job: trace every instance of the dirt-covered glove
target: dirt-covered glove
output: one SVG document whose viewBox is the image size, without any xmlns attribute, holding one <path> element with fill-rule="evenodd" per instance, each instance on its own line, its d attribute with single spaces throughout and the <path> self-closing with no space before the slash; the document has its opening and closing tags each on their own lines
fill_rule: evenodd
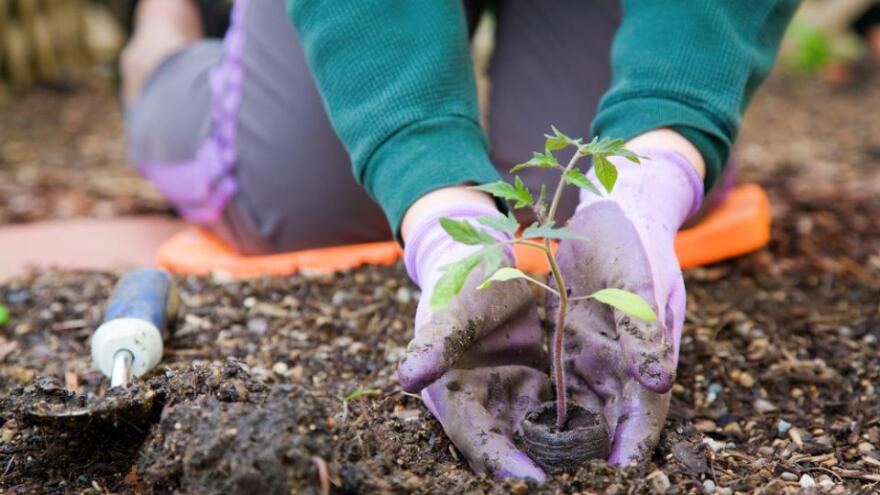
<svg viewBox="0 0 880 495">
<path fill-rule="evenodd" d="M 586 191 L 581 191 L 581 202 L 568 228 L 588 240 L 565 240 L 560 243 L 557 257 L 559 266 L 572 298 L 591 294 L 603 288 L 617 288 L 636 293 L 646 300 L 657 315 L 657 321 L 650 322 L 636 318 L 591 299 L 572 301 L 567 315 L 564 351 L 566 386 L 572 399 L 589 410 L 603 410 L 612 437 L 611 464 L 624 464 L 644 459 L 653 450 L 665 421 L 670 401 L 670 389 L 674 381 L 686 304 L 685 286 L 673 245 L 676 232 L 685 220 L 698 209 L 702 199 L 703 183 L 687 160 L 676 152 L 659 149 L 635 149 L 643 158 L 641 165 L 619 158 L 611 158 L 618 171 L 617 183 L 609 196 L 598 196 Z M 558 314 L 558 298 L 548 297 L 548 315 Z"/>
<path fill-rule="evenodd" d="M 446 306 L 436 311 L 430 309 L 434 287 L 443 274 L 442 267 L 466 258 L 482 248 L 455 242 L 441 227 L 438 219 L 445 217 L 477 224 L 477 218 L 485 216 L 501 217 L 496 210 L 481 206 L 462 205 L 435 212 L 417 225 L 407 240 L 405 259 L 407 270 L 413 280 L 423 291 L 416 314 L 415 336 L 398 368 L 399 381 L 407 391 L 421 392 L 424 403 L 442 425 L 446 433 L 475 471 L 488 471 L 498 478 L 532 478 L 542 482 L 545 478 L 543 471 L 513 444 L 513 436 L 518 433 L 524 416 L 533 408 L 550 397 L 549 377 L 541 370 L 547 368 L 547 357 L 542 344 L 544 338 L 531 289 L 524 281 L 496 284 L 484 289 L 476 289 L 487 277 L 479 265 L 467 278 L 459 294 Z M 502 265 L 513 266 L 513 252 L 506 251 Z M 484 229 L 500 241 L 507 239 L 506 235 L 490 229 Z"/>
</svg>

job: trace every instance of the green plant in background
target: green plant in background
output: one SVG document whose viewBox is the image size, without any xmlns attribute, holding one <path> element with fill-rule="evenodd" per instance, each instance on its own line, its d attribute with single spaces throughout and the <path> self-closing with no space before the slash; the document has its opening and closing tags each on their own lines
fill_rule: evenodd
<svg viewBox="0 0 880 495">
<path fill-rule="evenodd" d="M 834 35 L 829 32 L 802 20 L 797 19 L 791 23 L 786 33 L 784 52 L 782 58 L 787 66 L 799 73 L 809 75 L 817 74 L 833 63 L 855 61 L 863 55 L 865 50 L 860 41 L 855 36 L 842 34 Z"/>
<path fill-rule="evenodd" d="M 443 267 L 444 274 L 436 284 L 431 301 L 431 310 L 443 309 L 459 293 L 472 270 L 482 263 L 484 273 L 491 274 L 478 288 L 483 289 L 496 282 L 524 279 L 557 296 L 560 304 L 552 342 L 552 369 L 557 393 L 557 426 L 562 428 L 566 420 L 565 378 L 562 357 L 565 319 L 569 303 L 577 300 L 594 299 L 635 317 L 648 321 L 656 321 L 656 315 L 647 302 L 636 294 L 617 288 L 606 288 L 589 295 L 571 297 L 551 247 L 551 240 L 572 239 L 585 239 L 580 235 L 564 227 L 557 227 L 555 217 L 565 186 L 575 186 L 601 196 L 600 186 L 610 194 L 617 180 L 617 170 L 608 157 L 619 156 L 639 164 L 639 157 L 624 146 L 623 139 L 595 139 L 588 143 L 570 137 L 552 127 L 553 135 L 547 135 L 543 152 L 535 152 L 531 160 L 512 167 L 511 173 L 528 168 L 544 168 L 558 170 L 561 176 L 548 203 L 546 184 L 542 185 L 537 200 L 518 175 L 512 184 L 502 181 L 471 188 L 511 202 L 514 209 L 531 208 L 538 220 L 523 231 L 521 236 L 508 241 L 499 242 L 485 230 L 466 221 L 444 218 L 440 220 L 442 227 L 455 241 L 468 245 L 482 245 L 481 250 L 462 260 Z M 501 267 L 504 246 L 513 244 L 528 246 L 543 252 L 547 260 L 555 288 L 513 267 Z M 514 236 L 519 229 L 519 224 L 511 212 L 505 217 L 480 217 L 477 223 Z M 592 157 L 593 165 L 599 185 L 594 184 L 576 164 L 585 157 Z M 573 154 L 565 166 L 559 163 L 553 152 L 574 148 Z"/>
</svg>

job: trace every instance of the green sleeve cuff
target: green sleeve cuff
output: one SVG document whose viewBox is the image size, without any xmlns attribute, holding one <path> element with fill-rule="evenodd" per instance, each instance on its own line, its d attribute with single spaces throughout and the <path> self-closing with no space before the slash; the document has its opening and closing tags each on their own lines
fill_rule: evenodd
<svg viewBox="0 0 880 495">
<path fill-rule="evenodd" d="M 365 187 L 382 206 L 396 239 L 400 242 L 400 228 L 403 217 L 411 205 L 422 196 L 437 189 L 466 183 L 483 184 L 500 180 L 500 176 L 488 158 L 488 145 L 484 134 L 477 123 L 467 118 L 446 116 L 416 122 L 400 130 L 378 148 L 369 160 L 372 165 L 364 168 L 366 175 L 360 178 Z M 500 208 L 505 209 L 505 205 L 498 204 Z"/>
<path fill-rule="evenodd" d="M 730 152 L 731 143 L 727 136 L 731 133 L 710 118 L 706 112 L 675 100 L 661 97 L 641 97 L 621 100 L 610 104 L 604 103 L 593 124 L 592 133 L 596 136 L 628 140 L 646 132 L 661 128 L 670 128 L 685 137 L 701 152 L 706 164 L 706 175 L 704 181 L 704 188 L 707 193 L 719 178 Z"/>
</svg>

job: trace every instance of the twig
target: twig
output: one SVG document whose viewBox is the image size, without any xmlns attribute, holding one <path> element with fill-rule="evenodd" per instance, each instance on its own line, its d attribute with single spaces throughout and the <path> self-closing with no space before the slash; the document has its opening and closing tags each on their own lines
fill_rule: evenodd
<svg viewBox="0 0 880 495">
<path fill-rule="evenodd" d="M 318 470 L 321 489 L 322 495 L 329 495 L 330 487 L 330 479 L 328 466 L 326 462 L 322 457 L 318 456 L 312 456 L 311 459 L 316 466 Z"/>
<path fill-rule="evenodd" d="M 2 477 L 6 477 L 10 471 L 13 463 L 17 455 L 18 454 L 13 454 L 6 466 L 3 473 Z"/>
</svg>

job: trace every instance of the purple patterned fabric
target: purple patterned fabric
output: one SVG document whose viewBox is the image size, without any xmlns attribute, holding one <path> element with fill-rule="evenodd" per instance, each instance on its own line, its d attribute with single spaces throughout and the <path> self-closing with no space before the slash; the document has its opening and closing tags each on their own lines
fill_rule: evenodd
<svg viewBox="0 0 880 495">
<path fill-rule="evenodd" d="M 201 146 L 192 160 L 182 162 L 142 164 L 137 165 L 141 174 L 155 184 L 174 206 L 185 220 L 199 224 L 210 224 L 219 220 L 229 200 L 236 194 L 239 186 L 234 174 L 234 170 L 237 153 L 237 117 L 241 102 L 245 75 L 242 60 L 245 42 L 244 13 L 249 0 L 236 0 L 232 9 L 230 26 L 223 43 L 225 51 L 220 62 L 214 67 L 209 76 L 209 81 L 212 98 L 211 134 Z"/>
</svg>

